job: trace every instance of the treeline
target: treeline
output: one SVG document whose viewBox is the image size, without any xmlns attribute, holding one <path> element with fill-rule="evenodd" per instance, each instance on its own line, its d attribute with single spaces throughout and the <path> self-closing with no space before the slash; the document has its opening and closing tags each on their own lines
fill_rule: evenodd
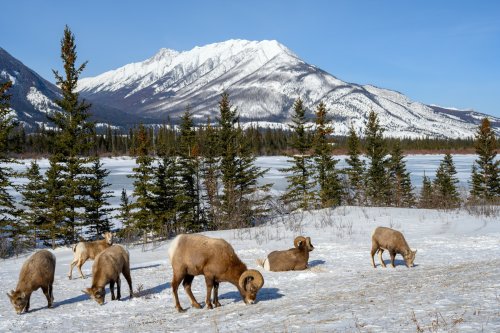
<svg viewBox="0 0 500 333">
<path fill-rule="evenodd" d="M 122 225 L 119 236 L 133 240 L 168 237 L 174 234 L 254 226 L 268 220 L 270 215 L 285 214 L 295 211 L 349 205 L 444 208 L 460 207 L 464 200 L 481 204 L 498 203 L 500 195 L 499 162 L 496 158 L 496 138 L 487 119 L 482 120 L 473 143 L 478 158 L 472 167 L 470 194 L 464 199 L 457 191 L 456 172 L 451 154 L 446 154 L 433 178 L 424 177 L 421 194 L 415 193 L 404 159 L 403 146 L 406 140 L 386 139 L 375 112 L 371 111 L 362 139 L 352 126 L 343 144 L 347 158 L 347 168 L 337 168 L 338 161 L 333 153 L 339 146 L 333 132 L 332 120 L 324 104 L 320 103 L 309 120 L 300 97 L 294 104 L 291 124 L 287 130 L 267 130 L 263 132 L 253 128 L 243 129 L 226 93 L 221 95 L 218 117 L 213 121 L 209 118 L 204 126 L 195 126 L 189 107 L 176 126 L 169 124 L 155 128 L 139 125 L 124 136 L 108 127 L 105 134 L 98 135 L 94 124 L 89 121 L 90 105 L 80 99 L 76 90 L 78 79 L 86 64 L 76 66 L 76 46 L 72 32 L 66 26 L 61 44 L 64 73 L 55 72 L 57 85 L 62 89 L 61 99 L 54 101 L 61 109 L 47 116 L 56 130 L 25 136 L 26 141 L 13 139 L 14 128 L 9 105 L 10 82 L 0 84 L 0 255 L 9 255 L 42 243 L 54 247 L 60 244 L 71 244 L 81 239 L 94 239 L 113 228 L 113 218 L 119 219 Z M 103 152 L 120 155 L 126 152 L 136 157 L 136 166 L 133 170 L 133 191 L 122 189 L 120 209 L 113 213 L 109 206 L 110 193 L 106 179 L 109 173 L 99 159 Z M 286 191 L 278 198 L 269 195 L 270 184 L 261 185 L 257 182 L 267 172 L 255 165 L 256 155 L 285 151 L 291 166 L 284 169 L 288 183 Z M 40 147 L 34 153 L 49 153 L 49 169 L 41 175 L 39 165 L 34 161 L 21 176 L 5 165 L 16 161 L 11 158 L 17 143 L 31 141 L 29 147 Z M 12 178 L 22 176 L 28 180 L 24 186 L 13 185 Z M 22 200 L 15 202 L 11 189 L 18 191 Z"/>
</svg>

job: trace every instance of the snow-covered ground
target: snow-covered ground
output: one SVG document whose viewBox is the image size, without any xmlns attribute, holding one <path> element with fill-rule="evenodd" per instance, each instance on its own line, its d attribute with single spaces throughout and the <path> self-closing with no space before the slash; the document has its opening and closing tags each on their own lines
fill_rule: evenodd
<svg viewBox="0 0 500 333">
<path fill-rule="evenodd" d="M 55 307 L 47 310 L 45 298 L 40 290 L 32 295 L 30 313 L 16 315 L 5 293 L 15 287 L 20 268 L 27 256 L 0 261 L 0 328 L 0 332 L 77 332 L 86 331 L 125 332 L 367 332 L 433 332 L 500 332 L 500 223 L 499 219 L 472 216 L 462 211 L 447 212 L 435 210 L 380 208 L 340 207 L 336 209 L 292 215 L 264 226 L 248 229 L 205 233 L 211 236 L 223 238 L 232 244 L 240 258 L 251 268 L 258 268 L 266 279 L 254 305 L 245 305 L 234 286 L 222 282 L 219 292 L 222 307 L 211 310 L 191 308 L 183 288 L 179 291 L 181 304 L 189 310 L 181 315 L 175 311 L 170 284 L 172 273 L 167 253 L 170 240 L 144 249 L 140 247 L 130 248 L 133 285 L 138 296 L 129 300 L 125 280 L 121 279 L 124 299 L 112 302 L 107 291 L 105 304 L 100 306 L 80 291 L 91 285 L 91 278 L 68 280 L 67 275 L 72 256 L 70 248 L 60 248 L 54 251 L 57 258 L 56 278 L 54 286 Z M 414 268 L 408 269 L 403 264 L 402 258 L 398 255 L 396 268 L 381 268 L 376 257 L 377 269 L 372 268 L 370 262 L 370 235 L 375 226 L 389 226 L 403 231 L 410 246 L 418 250 Z M 308 270 L 276 273 L 263 271 L 256 263 L 256 259 L 263 258 L 272 250 L 290 248 L 296 235 L 310 236 L 316 249 L 311 253 Z M 205 291 L 204 278 L 196 277 L 193 284 L 194 295 L 203 305 Z M 91 261 L 84 265 L 84 274 L 91 274 Z"/>
</svg>

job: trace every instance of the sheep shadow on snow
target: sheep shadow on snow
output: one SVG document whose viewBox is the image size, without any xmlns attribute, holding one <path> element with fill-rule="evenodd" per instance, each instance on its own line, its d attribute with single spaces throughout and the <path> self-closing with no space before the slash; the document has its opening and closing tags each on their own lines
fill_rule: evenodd
<svg viewBox="0 0 500 333">
<path fill-rule="evenodd" d="M 399 265 L 400 266 L 406 267 L 406 262 L 402 259 L 395 259 L 394 263 L 396 269 Z M 392 268 L 390 259 L 384 259 L 384 262 L 387 266 L 387 268 Z M 383 267 L 377 259 L 375 261 L 376 267 L 380 267 L 383 268 Z M 414 268 L 415 268 L 419 266 L 419 265 L 414 263 L 413 269 Z"/>
<path fill-rule="evenodd" d="M 326 263 L 324 260 L 313 260 L 308 262 L 308 267 L 311 268 L 317 266 L 322 265 Z"/>
<path fill-rule="evenodd" d="M 257 302 L 266 301 L 271 300 L 278 299 L 284 296 L 284 295 L 280 293 L 278 288 L 267 288 L 263 287 L 265 288 L 261 288 L 257 295 Z M 238 291 L 231 291 L 233 292 L 228 292 L 221 295 L 219 295 L 219 299 L 232 299 L 234 302 L 243 301 L 242 297 Z"/>
<path fill-rule="evenodd" d="M 160 264 L 153 264 L 145 266 L 133 267 L 129 269 L 132 271 L 141 269 L 145 269 L 152 268 L 160 266 Z"/>
<path fill-rule="evenodd" d="M 136 292 L 134 292 L 134 297 L 145 297 L 149 295 L 155 294 L 159 294 L 160 293 L 164 290 L 171 288 L 171 284 L 170 282 L 166 282 L 166 283 L 161 284 L 154 287 L 142 290 L 140 290 Z"/>
</svg>

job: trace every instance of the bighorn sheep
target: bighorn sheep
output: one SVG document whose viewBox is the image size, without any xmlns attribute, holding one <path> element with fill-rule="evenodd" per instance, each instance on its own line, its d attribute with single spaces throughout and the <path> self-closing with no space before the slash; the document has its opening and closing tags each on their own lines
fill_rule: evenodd
<svg viewBox="0 0 500 333">
<path fill-rule="evenodd" d="M 130 298 L 133 298 L 132 283 L 130 272 L 129 257 L 128 251 L 119 245 L 113 245 L 97 255 L 92 267 L 92 287 L 82 291 L 92 297 L 98 304 L 103 305 L 105 298 L 105 286 L 109 283 L 112 297 L 110 298 L 113 300 L 120 300 L 121 296 L 121 288 L 120 273 L 123 274 L 129 286 Z M 117 297 L 115 298 L 114 288 L 115 282 L 117 285 Z"/>
<path fill-rule="evenodd" d="M 288 250 L 276 251 L 271 252 L 264 261 L 263 265 L 265 270 L 272 271 L 279 271 L 302 270 L 307 269 L 309 257 L 309 252 L 313 251 L 314 247 L 311 243 L 310 237 L 305 238 L 305 237 L 300 236 L 295 238 L 294 243 L 295 247 Z"/>
<path fill-rule="evenodd" d="M 382 257 L 382 254 L 384 250 L 388 251 L 390 255 L 392 267 L 395 267 L 394 261 L 396 254 L 401 254 L 405 261 L 407 267 L 412 267 L 417 250 L 412 251 L 408 245 L 402 233 L 387 227 L 377 227 L 372 233 L 372 240 L 371 259 L 373 267 L 376 268 L 374 260 L 374 256 L 377 251 L 379 252 L 379 258 L 382 266 L 386 267 Z"/>
<path fill-rule="evenodd" d="M 52 307 L 53 301 L 53 285 L 56 262 L 56 257 L 50 252 L 46 250 L 41 250 L 34 254 L 25 261 L 20 271 L 18 283 L 15 290 L 12 290 L 10 294 L 7 294 L 17 314 L 21 314 L 23 310 L 28 313 L 30 305 L 30 297 L 33 291 L 41 288 L 48 301 L 48 308 Z"/>
<path fill-rule="evenodd" d="M 257 293 L 264 284 L 264 279 L 260 272 L 256 270 L 250 269 L 239 259 L 231 245 L 223 239 L 210 238 L 202 235 L 191 235 L 183 234 L 177 236 L 173 241 L 169 249 L 169 256 L 173 269 L 172 288 L 175 300 L 175 307 L 180 312 L 186 311 L 180 306 L 178 295 L 178 287 L 182 281 L 185 290 L 191 301 L 192 306 L 196 308 L 202 308 L 193 295 L 191 289 L 192 282 L 195 276 L 200 275 L 204 275 L 207 289 L 206 294 L 206 307 L 212 310 L 211 294 L 212 288 L 214 289 L 213 298 L 215 308 L 220 306 L 218 299 L 218 288 L 220 282 L 229 282 L 236 286 L 246 304 L 254 304 Z"/>
<path fill-rule="evenodd" d="M 70 265 L 70 270 L 68 275 L 69 279 L 72 279 L 72 270 L 76 264 L 83 280 L 85 277 L 81 269 L 84 263 L 88 260 L 94 260 L 97 255 L 104 250 L 109 247 L 113 245 L 113 234 L 110 232 L 105 232 L 103 235 L 104 239 L 90 242 L 79 242 L 73 246 L 74 257 L 72 262 Z"/>
</svg>

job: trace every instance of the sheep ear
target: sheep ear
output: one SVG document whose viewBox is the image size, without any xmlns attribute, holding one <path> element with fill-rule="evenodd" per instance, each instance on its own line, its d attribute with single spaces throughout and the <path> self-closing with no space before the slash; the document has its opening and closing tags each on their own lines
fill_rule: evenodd
<svg viewBox="0 0 500 333">
<path fill-rule="evenodd" d="M 82 292 L 88 295 L 91 295 L 91 289 L 89 288 L 85 288 L 87 289 L 82 289 Z"/>
<path fill-rule="evenodd" d="M 7 293 L 6 294 L 9 298 L 10 299 L 12 300 L 13 296 L 11 294 Z"/>
</svg>

